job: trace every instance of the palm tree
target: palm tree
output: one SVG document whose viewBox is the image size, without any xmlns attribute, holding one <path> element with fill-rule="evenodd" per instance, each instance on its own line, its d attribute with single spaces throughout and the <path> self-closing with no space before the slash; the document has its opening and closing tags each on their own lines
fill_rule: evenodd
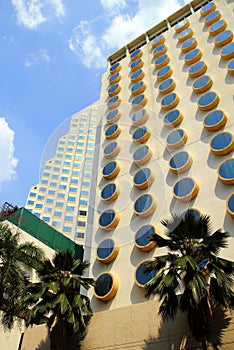
<svg viewBox="0 0 234 350">
<path fill-rule="evenodd" d="M 226 241 L 229 235 L 228 233 L 218 230 L 211 234 L 211 221 L 209 215 L 202 215 L 198 219 L 192 212 L 188 211 L 185 216 L 181 216 L 173 215 L 172 220 L 165 220 L 161 222 L 167 229 L 166 233 L 167 239 L 155 234 L 151 236 L 151 240 L 155 241 L 158 247 L 167 247 L 169 250 L 167 254 L 155 258 L 150 262 L 146 264 L 146 272 L 156 270 L 157 274 L 145 287 L 147 296 L 154 294 L 158 295 L 161 302 L 159 312 L 163 319 L 174 318 L 178 311 L 187 313 L 188 323 L 191 331 L 196 340 L 202 344 L 202 348 L 206 350 L 211 331 L 213 311 L 214 307 L 218 306 L 224 309 L 232 309 L 234 305 L 233 281 L 234 263 L 228 260 L 218 257 L 219 249 L 227 247 Z"/>
<path fill-rule="evenodd" d="M 0 309 L 4 311 L 1 315 L 1 321 L 4 326 L 11 328 L 14 322 L 15 318 L 23 316 L 25 307 L 22 300 L 25 298 L 26 288 L 28 281 L 28 272 L 31 268 L 35 269 L 39 268 L 44 257 L 44 253 L 31 242 L 20 243 L 20 232 L 13 233 L 8 225 L 4 224 L 0 224 Z"/>
<path fill-rule="evenodd" d="M 29 288 L 30 295 L 28 299 L 34 303 L 27 316 L 27 325 L 40 324 L 47 323 L 51 343 L 51 349 L 55 350 L 68 349 L 67 340 L 75 333 L 82 337 L 84 335 L 87 324 L 92 312 L 89 298 L 81 293 L 81 286 L 87 291 L 94 283 L 93 279 L 82 277 L 89 264 L 85 261 L 76 260 L 70 251 L 56 253 L 52 260 L 46 260 L 43 265 L 43 268 L 38 271 L 40 281 L 31 285 Z"/>
</svg>

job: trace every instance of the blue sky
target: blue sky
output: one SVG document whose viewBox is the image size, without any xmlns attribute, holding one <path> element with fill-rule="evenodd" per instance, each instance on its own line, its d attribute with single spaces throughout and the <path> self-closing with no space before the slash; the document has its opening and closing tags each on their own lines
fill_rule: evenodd
<svg viewBox="0 0 234 350">
<path fill-rule="evenodd" d="M 106 67 L 106 57 L 184 5 L 187 0 L 90 0 L 86 1 L 72 0 L 1 0 L 0 5 L 0 61 L 1 73 L 0 96 L 0 206 L 6 201 L 19 206 L 24 206 L 30 186 L 39 183 L 40 164 L 46 144 L 55 131 L 68 117 L 82 109 L 99 98 L 101 76 Z"/>
</svg>

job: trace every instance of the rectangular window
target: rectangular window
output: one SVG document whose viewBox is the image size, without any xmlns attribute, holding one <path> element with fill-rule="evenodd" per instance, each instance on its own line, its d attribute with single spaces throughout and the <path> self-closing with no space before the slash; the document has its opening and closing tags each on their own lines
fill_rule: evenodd
<svg viewBox="0 0 234 350">
<path fill-rule="evenodd" d="M 34 213 L 35 216 L 39 218 L 40 218 L 40 213 Z"/>
<path fill-rule="evenodd" d="M 66 154 L 65 157 L 67 159 L 72 159 L 72 155 L 70 155 Z"/>
<path fill-rule="evenodd" d="M 64 151 L 64 147 L 58 147 L 58 151 Z"/>
<path fill-rule="evenodd" d="M 30 200 L 28 200 L 27 203 L 29 205 L 34 205 L 34 201 Z"/>
<path fill-rule="evenodd" d="M 59 185 L 59 189 L 64 189 L 65 190 L 67 186 L 65 185 Z"/>
<path fill-rule="evenodd" d="M 50 195 L 55 195 L 55 191 L 53 190 L 49 190 L 48 193 Z"/>
<path fill-rule="evenodd" d="M 29 195 L 31 197 L 36 197 L 36 193 L 32 192 L 30 192 Z"/>
<path fill-rule="evenodd" d="M 73 170 L 72 173 L 73 175 L 77 175 L 77 176 L 81 173 L 78 171 Z"/>
<path fill-rule="evenodd" d="M 39 195 L 38 195 L 37 199 L 40 200 L 44 200 L 45 196 Z"/>
<path fill-rule="evenodd" d="M 72 230 L 72 228 L 67 226 L 64 226 L 63 228 L 63 232 L 68 233 L 70 233 Z"/>
<path fill-rule="evenodd" d="M 85 139 L 85 136 L 84 135 L 80 135 L 79 138 L 80 139 Z"/>
<path fill-rule="evenodd" d="M 52 212 L 52 208 L 48 207 L 45 207 L 44 210 L 44 212 L 51 213 Z"/>
<path fill-rule="evenodd" d="M 93 150 L 91 150 L 87 149 L 86 152 L 88 154 L 93 154 Z"/>
<path fill-rule="evenodd" d="M 81 153 L 83 152 L 83 149 L 79 148 L 76 148 L 76 152 Z"/>
<path fill-rule="evenodd" d="M 92 169 L 92 165 L 88 164 L 85 164 L 85 169 L 91 170 Z"/>
<path fill-rule="evenodd" d="M 67 144 L 70 145 L 74 145 L 74 142 L 72 141 L 68 141 Z"/>
<path fill-rule="evenodd" d="M 89 135 L 88 138 L 90 140 L 95 140 L 95 136 L 91 135 Z"/>
<path fill-rule="evenodd" d="M 81 196 L 88 196 L 89 194 L 89 192 L 87 191 L 81 191 Z"/>
<path fill-rule="evenodd" d="M 80 205 L 87 206 L 88 205 L 88 201 L 84 200 L 81 199 L 79 202 Z"/>
<path fill-rule="evenodd" d="M 58 167 L 54 167 L 53 170 L 56 171 L 60 171 L 60 168 Z"/>
<path fill-rule="evenodd" d="M 78 181 L 80 180 L 76 179 L 71 179 L 71 184 L 78 184 Z"/>
<path fill-rule="evenodd" d="M 61 165 L 62 161 L 61 163 L 61 160 L 55 160 L 55 164 Z"/>
<path fill-rule="evenodd" d="M 87 222 L 81 221 L 79 221 L 77 222 L 78 226 L 83 227 L 85 227 L 86 223 Z"/>
<path fill-rule="evenodd" d="M 78 215 L 82 216 L 86 216 L 87 215 L 87 211 L 81 210 L 79 210 L 78 213 Z"/>
<path fill-rule="evenodd" d="M 70 187 L 69 191 L 75 193 L 77 192 L 77 188 L 71 187 Z"/>
<path fill-rule="evenodd" d="M 64 161 L 64 166 L 70 166 L 71 164 L 71 162 L 69 161 Z"/>
<path fill-rule="evenodd" d="M 42 179 L 41 184 L 48 184 L 48 180 L 43 180 Z"/>
<path fill-rule="evenodd" d="M 54 214 L 54 216 L 61 217 L 62 216 L 62 212 L 55 211 Z"/>
<path fill-rule="evenodd" d="M 43 176 L 48 177 L 50 174 L 51 173 L 45 172 L 44 171 Z"/>
<path fill-rule="evenodd" d="M 46 170 L 50 170 L 51 168 L 51 166 L 47 165 L 45 167 Z"/>
<path fill-rule="evenodd" d="M 84 176 L 86 178 L 91 178 L 91 174 L 89 173 L 84 173 L 83 177 Z"/>
<path fill-rule="evenodd" d="M 61 181 L 65 181 L 65 183 L 68 179 L 68 177 L 62 176 L 61 179 Z"/>
<path fill-rule="evenodd" d="M 73 148 L 69 147 L 65 149 L 67 150 L 65 151 L 69 152 L 73 152 Z"/>
<path fill-rule="evenodd" d="M 82 160 L 83 157 L 81 156 L 76 155 L 75 158 L 75 160 Z"/>
<path fill-rule="evenodd" d="M 72 222 L 73 220 L 73 216 L 65 216 L 65 221 Z"/>
<path fill-rule="evenodd" d="M 55 187 L 57 186 L 57 183 L 55 182 L 50 182 L 50 186 Z"/>
<path fill-rule="evenodd" d="M 94 159 L 91 157 L 85 157 L 85 161 L 88 161 L 86 162 L 91 161 Z"/>
<path fill-rule="evenodd" d="M 65 198 L 65 194 L 63 193 L 58 193 L 58 198 Z"/>
<path fill-rule="evenodd" d="M 76 197 L 68 196 L 68 201 L 75 202 L 76 201 Z"/>
<path fill-rule="evenodd" d="M 53 199 L 48 199 L 50 198 L 46 199 L 46 203 L 51 204 L 53 203 Z"/>
<path fill-rule="evenodd" d="M 63 202 L 56 202 L 56 207 L 63 207 Z"/>
<path fill-rule="evenodd" d="M 42 220 L 45 222 L 49 222 L 50 220 L 50 218 L 48 217 L 43 216 Z"/>
<path fill-rule="evenodd" d="M 64 156 L 63 155 L 62 153 L 57 153 L 56 156 L 60 158 Z"/>
<path fill-rule="evenodd" d="M 90 186 L 90 182 L 82 182 L 82 186 L 86 186 L 86 187 Z"/>
<path fill-rule="evenodd" d="M 52 226 L 56 227 L 60 227 L 60 222 L 58 221 L 52 221 Z"/>
<path fill-rule="evenodd" d="M 78 168 L 80 168 L 80 163 L 73 163 L 73 167 Z"/>
<path fill-rule="evenodd" d="M 39 190 L 41 192 L 46 192 L 46 188 L 44 187 L 40 187 Z"/>
<path fill-rule="evenodd" d="M 52 179 L 58 179 L 58 175 L 54 174 L 52 174 Z"/>
<path fill-rule="evenodd" d="M 69 169 L 62 169 L 62 173 L 69 174 Z"/>
<path fill-rule="evenodd" d="M 82 142 L 78 141 L 77 144 L 77 146 L 84 146 L 84 142 Z"/>
<path fill-rule="evenodd" d="M 93 148 L 94 147 L 94 143 L 88 142 L 87 146 L 88 144 L 88 146 Z"/>
<path fill-rule="evenodd" d="M 73 211 L 75 211 L 75 207 L 73 206 L 71 206 L 67 205 L 66 210 L 67 211 L 75 212 Z"/>
<path fill-rule="evenodd" d="M 65 141 L 59 141 L 59 145 L 60 144 L 64 145 L 65 143 Z"/>
</svg>

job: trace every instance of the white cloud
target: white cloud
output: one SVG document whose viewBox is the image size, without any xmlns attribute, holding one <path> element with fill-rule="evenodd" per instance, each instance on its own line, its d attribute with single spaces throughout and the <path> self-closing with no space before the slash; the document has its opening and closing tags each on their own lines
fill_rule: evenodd
<svg viewBox="0 0 234 350">
<path fill-rule="evenodd" d="M 14 156 L 14 132 L 9 126 L 5 118 L 0 117 L 0 135 L 1 133 L 0 142 L 0 190 L 2 185 L 3 181 L 8 181 L 14 178 L 16 175 L 15 169 L 18 163 L 18 161 Z"/>
<path fill-rule="evenodd" d="M 25 59 L 25 66 L 28 67 L 35 65 L 35 64 L 45 62 L 45 61 L 48 62 L 50 61 L 50 57 L 47 51 L 42 49 L 38 51 L 39 52 L 29 54 Z"/>
<path fill-rule="evenodd" d="M 13 5 L 16 12 L 17 20 L 20 25 L 23 25 L 29 29 L 36 29 L 39 25 L 48 21 L 49 16 L 48 11 L 52 8 L 56 18 L 59 19 L 65 15 L 65 8 L 63 4 L 62 0 L 11 0 Z"/>
<path fill-rule="evenodd" d="M 116 10 L 124 8 L 126 5 L 126 4 L 125 0 L 100 0 L 102 7 L 107 10 L 112 10 L 116 9 Z"/>
</svg>

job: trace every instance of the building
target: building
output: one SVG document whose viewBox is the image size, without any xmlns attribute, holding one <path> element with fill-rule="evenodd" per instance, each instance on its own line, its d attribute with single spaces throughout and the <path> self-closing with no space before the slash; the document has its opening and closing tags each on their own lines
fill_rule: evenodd
<svg viewBox="0 0 234 350">
<path fill-rule="evenodd" d="M 40 183 L 31 187 L 30 189 L 25 207 L 36 216 L 61 232 L 67 237 L 76 242 L 82 244 L 85 236 L 86 230 L 87 213 L 92 169 L 95 140 L 97 113 L 95 105 L 92 105 L 71 117 L 68 132 L 59 137 L 56 147 L 56 152 L 54 156 L 46 161 L 44 167 Z"/>
</svg>

